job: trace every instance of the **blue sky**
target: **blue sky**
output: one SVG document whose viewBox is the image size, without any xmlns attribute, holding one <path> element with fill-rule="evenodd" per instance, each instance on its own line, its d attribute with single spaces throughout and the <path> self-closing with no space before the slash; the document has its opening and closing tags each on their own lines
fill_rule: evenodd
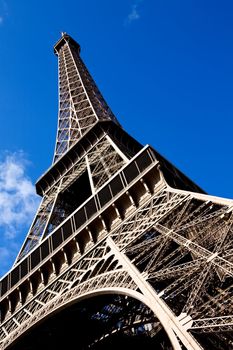
<svg viewBox="0 0 233 350">
<path fill-rule="evenodd" d="M 0 274 L 4 273 L 11 265 L 24 238 L 38 204 L 33 187 L 36 180 L 51 164 L 53 154 L 57 121 L 57 59 L 53 54 L 53 46 L 60 36 L 60 31 L 65 31 L 81 44 L 81 55 L 108 103 L 124 128 L 142 143 L 151 145 L 210 194 L 233 198 L 232 177 L 232 161 L 233 139 L 232 134 L 233 118 L 233 2 L 212 0 L 120 0 L 116 1 L 102 0 L 76 0 L 36 1 L 0 0 L 0 193 Z"/>
</svg>

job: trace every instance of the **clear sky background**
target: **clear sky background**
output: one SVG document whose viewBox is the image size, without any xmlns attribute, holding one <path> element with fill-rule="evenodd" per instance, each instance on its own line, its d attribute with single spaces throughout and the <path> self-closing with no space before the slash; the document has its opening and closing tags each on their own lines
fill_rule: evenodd
<svg viewBox="0 0 233 350">
<path fill-rule="evenodd" d="M 203 0 L 62 0 L 0 0 L 0 187 L 0 274 L 4 273 L 12 264 L 26 234 L 38 203 L 34 188 L 35 181 L 50 165 L 52 160 L 56 133 L 58 100 L 57 59 L 53 53 L 53 46 L 60 36 L 60 31 L 65 31 L 80 43 L 82 57 L 111 108 L 125 129 L 143 144 L 149 143 L 206 191 L 217 196 L 233 198 L 232 176 L 233 126 L 233 1 Z"/>
</svg>

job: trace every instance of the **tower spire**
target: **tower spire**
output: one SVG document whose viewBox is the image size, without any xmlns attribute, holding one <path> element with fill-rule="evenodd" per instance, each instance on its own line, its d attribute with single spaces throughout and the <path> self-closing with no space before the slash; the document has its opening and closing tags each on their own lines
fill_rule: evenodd
<svg viewBox="0 0 233 350">
<path fill-rule="evenodd" d="M 80 45 L 66 33 L 62 32 L 62 36 L 58 42 L 54 45 L 54 53 L 58 56 L 59 66 L 59 105 L 58 120 L 57 135 L 54 156 L 54 163 L 78 140 L 94 125 L 99 121 L 104 120 L 111 120 L 119 124 L 116 118 L 105 101 L 103 97 L 87 69 L 80 56 Z"/>
</svg>

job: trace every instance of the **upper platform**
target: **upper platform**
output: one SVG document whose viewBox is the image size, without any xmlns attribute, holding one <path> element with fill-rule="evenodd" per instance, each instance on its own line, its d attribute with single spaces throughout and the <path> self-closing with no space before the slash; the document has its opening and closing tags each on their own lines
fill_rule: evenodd
<svg viewBox="0 0 233 350">
<path fill-rule="evenodd" d="M 71 36 L 64 32 L 62 32 L 62 36 L 57 42 L 54 46 L 54 52 L 57 56 L 58 55 L 60 50 L 66 43 L 70 43 L 72 46 L 76 48 L 79 53 L 80 53 L 81 48 L 80 46 Z"/>
</svg>

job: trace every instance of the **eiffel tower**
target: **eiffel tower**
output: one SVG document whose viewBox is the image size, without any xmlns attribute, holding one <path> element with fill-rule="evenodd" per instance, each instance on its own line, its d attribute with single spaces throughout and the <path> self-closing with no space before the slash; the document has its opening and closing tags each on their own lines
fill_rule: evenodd
<svg viewBox="0 0 233 350">
<path fill-rule="evenodd" d="M 142 146 L 122 128 L 101 94 L 81 58 L 79 44 L 64 32 L 53 48 L 59 60 L 59 109 L 57 135 L 53 163 L 36 183 L 36 191 L 42 198 L 41 203 L 13 267 L 0 281 L 0 318 L 0 349 L 34 349 L 111 349 L 143 346 L 147 349 L 199 350 L 204 349 L 233 349 L 233 286 L 232 282 L 233 268 L 233 201 L 208 195 L 150 146 Z"/>
</svg>

